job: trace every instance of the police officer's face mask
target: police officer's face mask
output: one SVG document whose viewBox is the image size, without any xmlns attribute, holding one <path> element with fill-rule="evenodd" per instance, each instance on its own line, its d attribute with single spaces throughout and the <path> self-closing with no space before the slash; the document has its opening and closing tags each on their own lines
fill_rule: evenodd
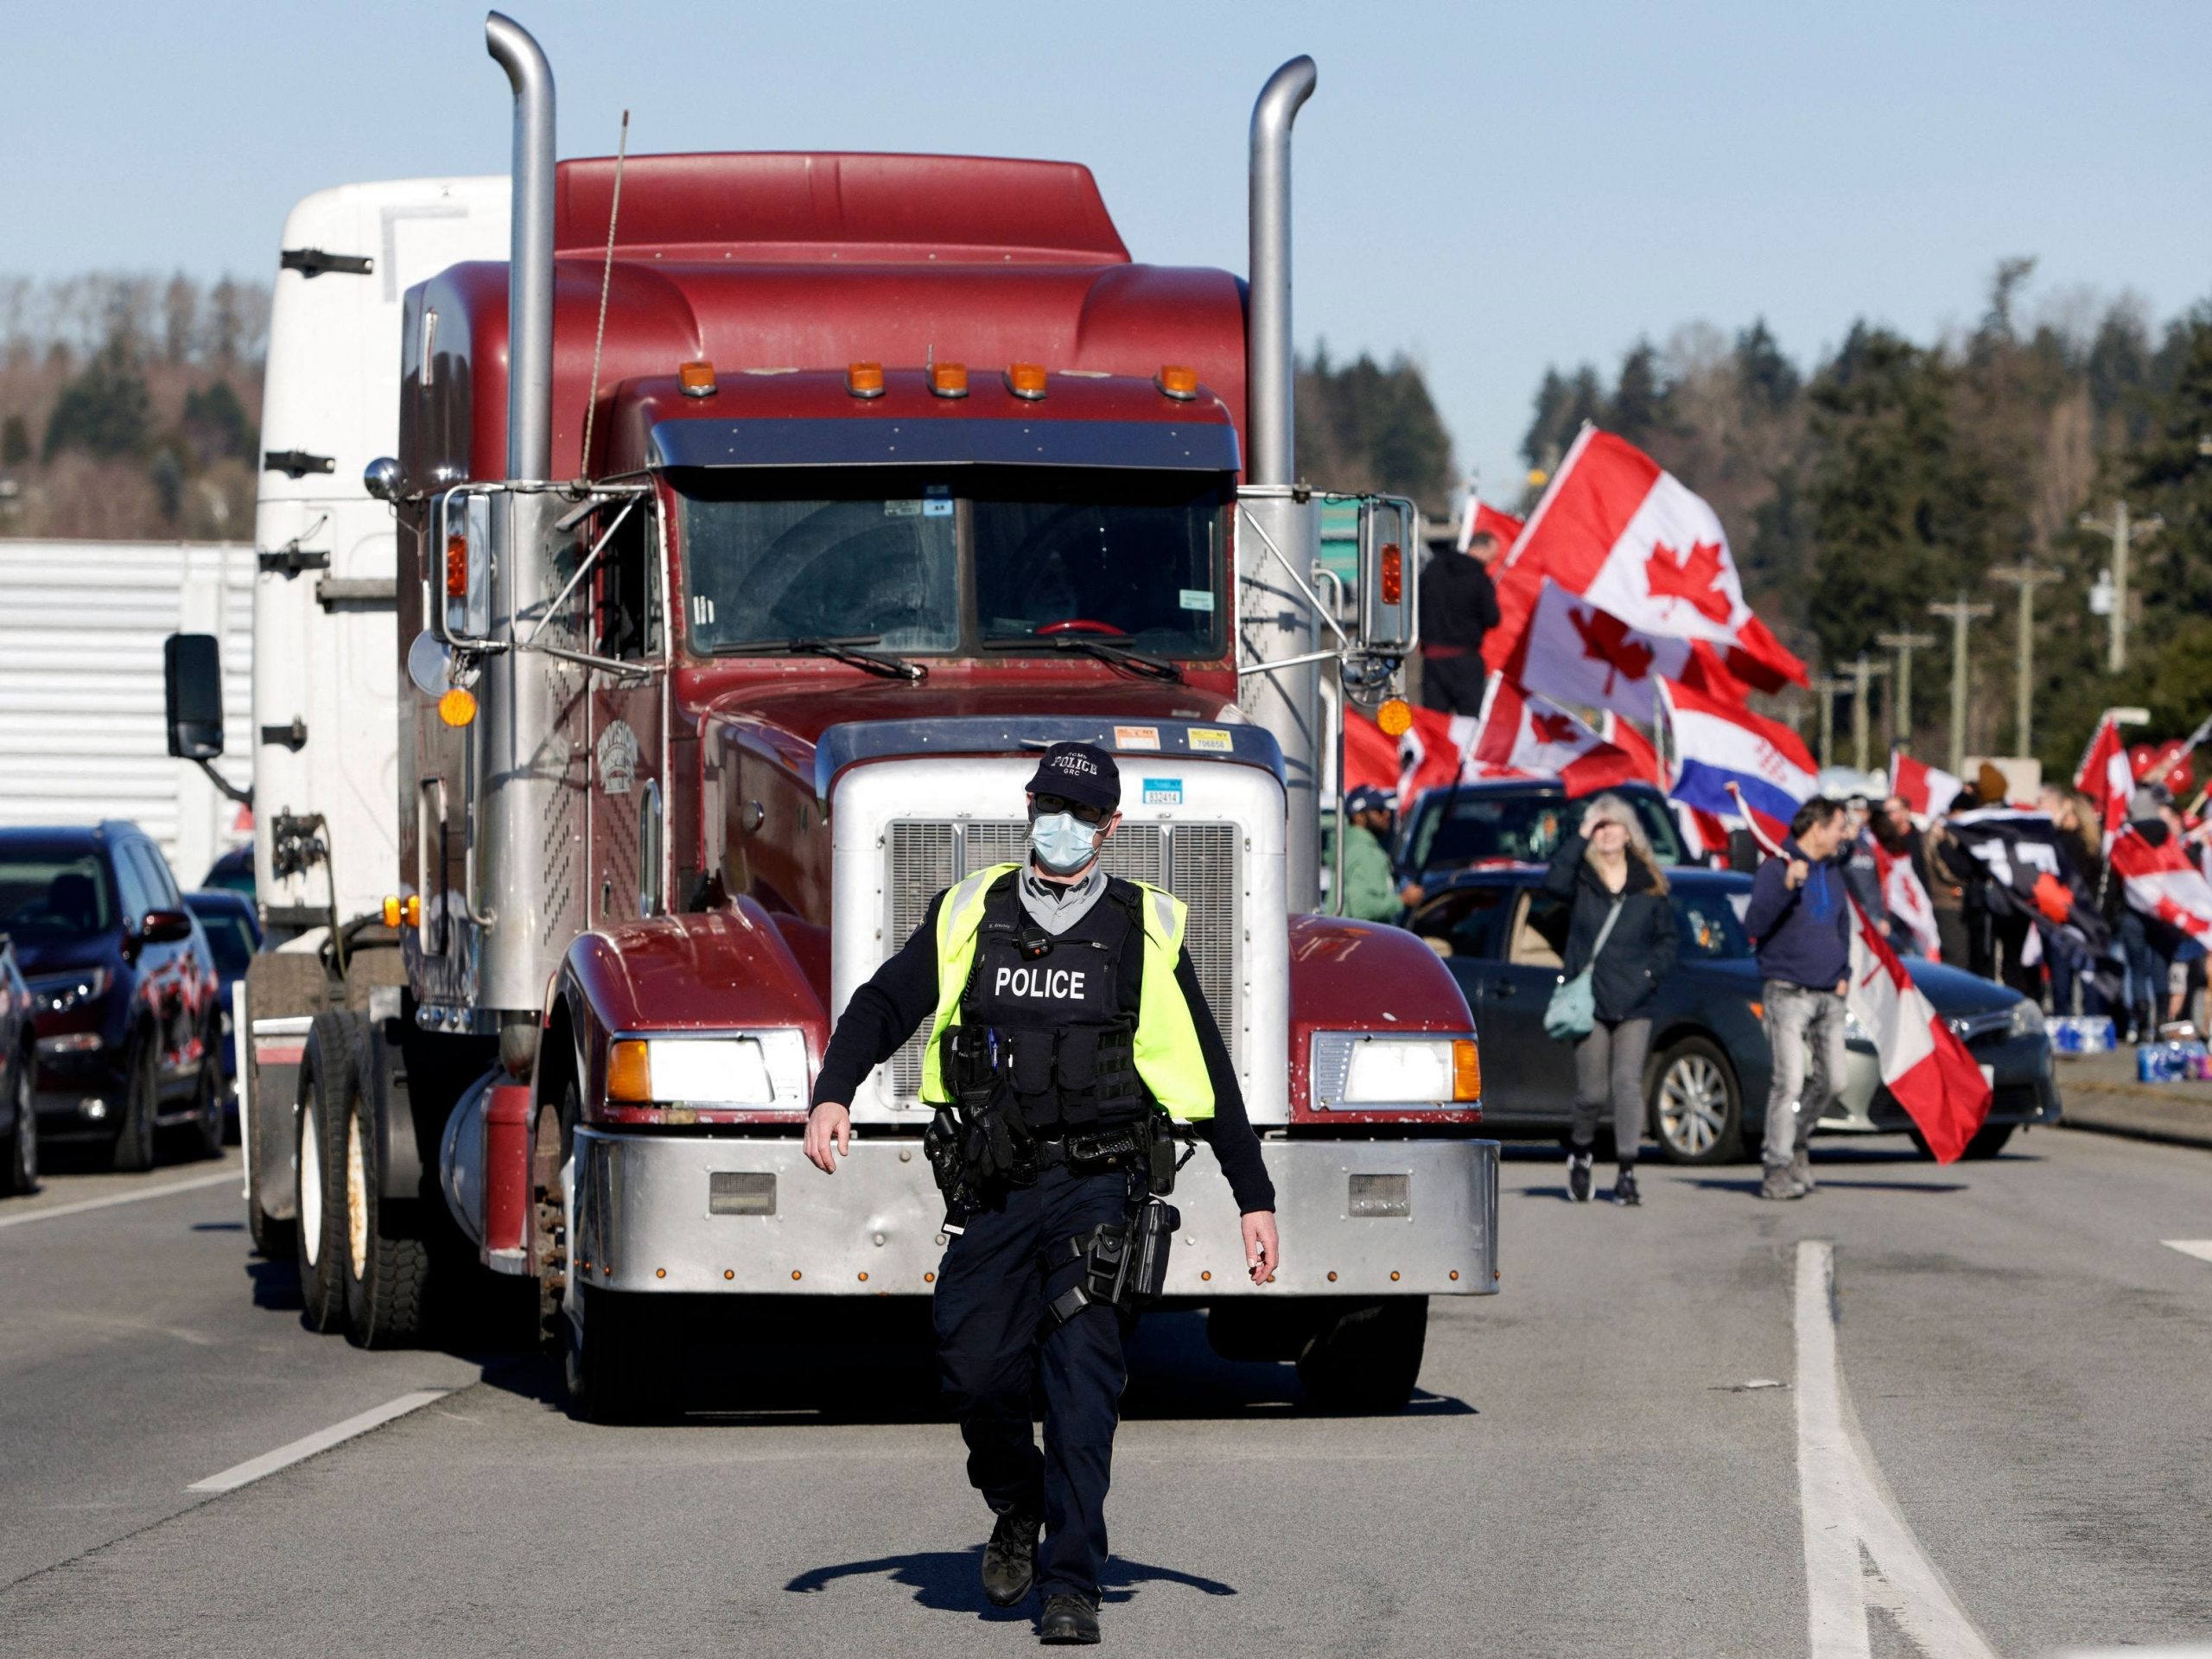
<svg viewBox="0 0 2212 1659">
<path fill-rule="evenodd" d="M 1033 818 L 1029 839 L 1031 851 L 1041 867 L 1054 874 L 1071 875 L 1083 868 L 1095 855 L 1100 826 L 1084 823 L 1070 810 L 1039 814 Z"/>
</svg>

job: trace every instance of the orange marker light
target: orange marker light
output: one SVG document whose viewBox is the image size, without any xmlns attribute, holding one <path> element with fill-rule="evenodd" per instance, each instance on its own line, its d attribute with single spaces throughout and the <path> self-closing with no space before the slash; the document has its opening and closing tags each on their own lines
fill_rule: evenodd
<svg viewBox="0 0 2212 1659">
<path fill-rule="evenodd" d="M 855 362 L 848 366 L 848 391 L 855 397 L 869 400 L 884 397 L 886 388 L 882 365 L 877 362 Z"/>
<path fill-rule="evenodd" d="M 467 543 L 465 536 L 455 532 L 448 537 L 445 556 L 445 591 L 448 598 L 464 599 L 467 592 Z"/>
<path fill-rule="evenodd" d="M 1378 727 L 1386 736 L 1397 737 L 1409 730 L 1413 723 L 1412 711 L 1409 705 L 1402 698 L 1393 697 L 1383 702 L 1378 709 L 1376 717 Z"/>
<path fill-rule="evenodd" d="M 956 363 L 944 363 L 931 365 L 928 372 L 930 390 L 937 397 L 950 399 L 965 398 L 969 391 L 968 372 L 965 365 Z"/>
<path fill-rule="evenodd" d="M 700 359 L 684 362 L 679 365 L 678 373 L 679 386 L 683 396 L 694 398 L 705 398 L 715 395 L 718 389 L 714 365 L 710 360 Z"/>
<path fill-rule="evenodd" d="M 442 722 L 452 728 L 465 728 L 472 723 L 477 714 L 477 701 L 473 693 L 463 688 L 454 687 L 443 693 L 438 700 L 437 711 Z"/>
<path fill-rule="evenodd" d="M 410 894 L 403 900 L 403 918 L 405 925 L 411 927 L 419 927 L 421 918 L 421 900 L 419 895 Z"/>
<path fill-rule="evenodd" d="M 1165 396 L 1176 401 L 1187 402 L 1194 400 L 1198 391 L 1198 377 L 1195 369 L 1179 365 L 1162 365 L 1154 378 L 1155 387 Z"/>
<path fill-rule="evenodd" d="M 382 914 L 384 925 L 388 927 L 396 928 L 400 925 L 403 913 L 401 899 L 397 896 L 388 895 L 382 899 Z"/>
<path fill-rule="evenodd" d="M 1007 390 L 1014 396 L 1026 401 L 1043 400 L 1046 394 L 1046 371 L 1042 365 L 1025 362 L 1014 362 L 1007 369 L 1005 381 Z"/>
<path fill-rule="evenodd" d="M 1380 551 L 1380 585 L 1382 600 L 1385 604 L 1395 605 L 1402 602 L 1403 593 L 1403 556 L 1400 543 L 1384 543 Z"/>
<path fill-rule="evenodd" d="M 1476 1102 L 1481 1097 L 1481 1074 L 1478 1045 L 1473 1039 L 1455 1040 L 1452 1046 L 1453 1092 L 1454 1102 Z"/>
<path fill-rule="evenodd" d="M 648 1103 L 652 1099 L 647 1045 L 643 1040 L 627 1039 L 613 1043 L 609 1052 L 607 1088 L 609 1100 L 629 1103 Z"/>
</svg>

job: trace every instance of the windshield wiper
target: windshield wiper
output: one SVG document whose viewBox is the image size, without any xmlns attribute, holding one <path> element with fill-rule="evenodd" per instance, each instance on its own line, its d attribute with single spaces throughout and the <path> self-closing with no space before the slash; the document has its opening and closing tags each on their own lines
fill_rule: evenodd
<svg viewBox="0 0 2212 1659">
<path fill-rule="evenodd" d="M 1172 662 L 1116 644 L 1094 635 L 1068 632 L 1048 634 L 1033 632 L 1022 638 L 992 639 L 982 642 L 983 650 L 996 652 L 1027 650 L 1046 645 L 1058 652 L 1077 651 L 1149 677 L 1170 683 L 1181 683 L 1185 677 L 1181 670 Z"/>
<path fill-rule="evenodd" d="M 747 647 L 766 653 L 819 656 L 831 658 L 884 677 L 915 682 L 927 678 L 927 667 L 889 653 L 862 649 L 880 643 L 881 634 L 854 636 L 797 638 Z"/>
</svg>

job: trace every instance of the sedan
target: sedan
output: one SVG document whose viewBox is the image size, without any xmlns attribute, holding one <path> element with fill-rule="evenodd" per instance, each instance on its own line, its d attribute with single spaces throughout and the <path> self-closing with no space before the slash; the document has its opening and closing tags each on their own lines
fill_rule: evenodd
<svg viewBox="0 0 2212 1659">
<path fill-rule="evenodd" d="M 1681 939 L 1680 969 L 1657 990 L 1645 1085 L 1649 1132 L 1671 1162 L 1703 1165 L 1758 1157 L 1771 1073 L 1757 963 L 1740 920 L 1749 899 L 1751 878 L 1737 873 L 1677 868 L 1668 873 Z M 1465 872 L 1424 900 L 1408 924 L 1443 956 L 1474 1011 L 1483 1042 L 1484 1126 L 1503 1132 L 1560 1132 L 1568 1128 L 1574 1086 L 1572 1048 L 1544 1034 L 1542 1012 L 1561 976 L 1567 901 L 1543 891 L 1544 868 L 1525 865 Z M 2056 1122 L 2061 1110 L 2042 1014 L 2035 1003 L 2005 987 L 1929 962 L 1908 960 L 1911 978 L 1971 1052 L 1993 1085 L 1991 1113 L 1965 1155 L 1993 1157 L 2019 1124 Z M 1847 1066 L 1841 1096 L 1816 1126 L 1824 1134 L 1914 1133 L 1909 1115 L 1881 1084 L 1875 1046 L 1853 1020 L 1846 1022 Z"/>
</svg>

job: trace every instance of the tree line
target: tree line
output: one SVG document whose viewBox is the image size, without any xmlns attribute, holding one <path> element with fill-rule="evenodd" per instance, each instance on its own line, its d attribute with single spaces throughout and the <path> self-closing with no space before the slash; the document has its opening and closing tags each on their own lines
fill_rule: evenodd
<svg viewBox="0 0 2212 1659">
<path fill-rule="evenodd" d="M 53 281 L 0 276 L 0 535 L 111 539 L 250 539 L 257 473 L 259 407 L 270 299 L 267 285 L 226 276 L 209 284 L 186 274 L 91 273 Z"/>
<path fill-rule="evenodd" d="M 1925 344 L 1866 320 L 1807 371 L 1787 357 L 1761 320 L 1728 337 L 1703 323 L 1681 328 L 1662 346 L 1639 340 L 1609 381 L 1590 365 L 1544 375 L 1522 448 L 1532 470 L 1552 469 L 1586 418 L 1633 441 L 1713 504 L 1726 526 L 1751 600 L 1808 660 L 1834 674 L 1862 652 L 1888 662 L 1878 634 L 1934 631 L 1942 643 L 1916 657 L 1908 727 L 1921 756 L 1943 756 L 1951 690 L 1948 631 L 1926 608 L 1963 594 L 1997 609 L 1973 629 L 1965 748 L 1973 753 L 2012 753 L 2017 594 L 1991 570 L 2028 563 L 2057 573 L 2036 595 L 2032 748 L 2050 772 L 2070 774 L 2101 710 L 2116 703 L 2149 706 L 2155 735 L 2181 735 L 2212 709 L 2212 303 L 2157 326 L 2140 301 L 2033 295 L 2031 259 L 1999 264 L 1976 322 Z M 2091 614 L 2091 592 L 2111 562 L 2112 542 L 2081 524 L 2124 498 L 2136 519 L 2159 514 L 2165 526 L 2133 549 L 2126 670 L 2107 673 L 2107 618 Z M 1872 730 L 1886 734 L 1891 721 L 1886 688 L 1872 694 Z M 1808 698 L 1794 712 L 1809 731 L 1814 722 Z"/>
</svg>

